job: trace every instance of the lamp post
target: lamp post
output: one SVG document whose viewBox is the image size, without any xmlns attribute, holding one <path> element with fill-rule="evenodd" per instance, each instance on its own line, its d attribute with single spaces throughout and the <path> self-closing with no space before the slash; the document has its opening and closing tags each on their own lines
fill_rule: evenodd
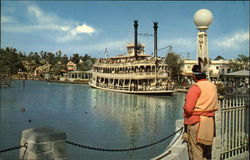
<svg viewBox="0 0 250 160">
<path fill-rule="evenodd" d="M 199 9 L 194 15 L 194 23 L 196 24 L 197 28 L 199 31 L 197 34 L 197 60 L 198 58 L 202 60 L 202 71 L 207 73 L 208 79 L 209 77 L 209 73 L 208 69 L 209 65 L 208 46 L 208 40 L 207 35 L 208 37 L 206 30 L 207 30 L 209 25 L 212 23 L 213 19 L 213 14 L 207 9 Z"/>
</svg>

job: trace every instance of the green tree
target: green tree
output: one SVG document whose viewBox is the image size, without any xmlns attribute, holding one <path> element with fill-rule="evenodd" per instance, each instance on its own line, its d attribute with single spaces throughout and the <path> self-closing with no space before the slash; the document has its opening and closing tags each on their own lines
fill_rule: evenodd
<svg viewBox="0 0 250 160">
<path fill-rule="evenodd" d="M 50 64 L 54 65 L 56 62 L 55 58 L 55 54 L 51 53 L 53 52 L 49 52 L 46 54 L 46 58 L 45 59 L 48 64 Z"/>
<path fill-rule="evenodd" d="M 71 58 L 71 61 L 76 64 L 78 64 L 80 60 L 79 54 L 77 53 L 72 55 L 74 56 Z"/>
<path fill-rule="evenodd" d="M 224 57 L 223 57 L 219 55 L 220 56 L 218 56 L 213 60 L 222 60 L 220 59 L 224 60 Z"/>
<path fill-rule="evenodd" d="M 3 49 L 0 50 L 0 72 L 3 74 L 11 75 L 16 74 L 19 70 L 23 70 L 24 68 L 24 66 L 22 64 L 21 59 L 18 54 L 16 49 L 15 48 L 7 47 L 5 50 Z"/>
<path fill-rule="evenodd" d="M 30 72 L 32 73 L 38 67 L 43 65 L 47 63 L 51 65 L 51 70 L 49 71 L 52 71 L 56 73 L 62 71 L 60 70 L 65 69 L 69 59 L 65 53 L 62 57 L 62 53 L 60 50 L 54 54 L 54 53 L 51 52 L 41 51 L 39 53 L 35 52 L 31 52 L 27 55 L 19 50 L 18 54 L 16 49 L 11 47 L 7 47 L 4 49 L 0 48 L 0 74 L 5 74 L 12 75 L 17 74 L 18 70 Z M 70 59 L 75 63 L 76 63 L 80 70 L 89 70 L 91 69 L 94 62 L 94 58 L 92 58 L 87 54 L 81 57 L 77 53 L 72 55 L 74 56 Z M 79 64 L 81 58 L 83 62 Z"/>
<path fill-rule="evenodd" d="M 248 63 L 250 59 L 249 60 L 250 57 L 248 56 L 242 55 L 244 54 L 239 54 L 237 58 L 236 59 L 237 61 L 245 63 Z"/>
<path fill-rule="evenodd" d="M 239 54 L 237 58 L 234 60 L 230 60 L 229 62 L 230 68 L 231 68 L 233 72 L 241 70 L 248 70 L 250 69 L 249 67 L 250 61 L 250 57 L 248 56 L 244 56 L 246 55 Z"/>
<path fill-rule="evenodd" d="M 68 61 L 68 58 L 66 54 L 64 54 L 64 55 L 61 59 L 61 64 L 66 65 L 67 65 Z"/>
<path fill-rule="evenodd" d="M 175 53 L 168 53 L 165 59 L 165 62 L 168 66 L 169 71 L 170 69 L 170 75 L 171 79 L 176 80 L 178 80 L 178 78 L 181 74 L 182 71 L 181 68 L 182 67 L 184 63 L 183 64 L 183 60 L 181 60 L 180 55 Z"/>
<path fill-rule="evenodd" d="M 38 66 L 42 63 L 40 63 L 41 59 L 40 55 L 36 52 L 35 53 L 31 52 L 30 53 L 28 56 L 28 60 L 29 62 L 33 62 L 33 63 Z"/>
<path fill-rule="evenodd" d="M 40 55 L 41 59 L 45 59 L 46 57 L 46 52 L 42 51 L 40 51 Z"/>
</svg>

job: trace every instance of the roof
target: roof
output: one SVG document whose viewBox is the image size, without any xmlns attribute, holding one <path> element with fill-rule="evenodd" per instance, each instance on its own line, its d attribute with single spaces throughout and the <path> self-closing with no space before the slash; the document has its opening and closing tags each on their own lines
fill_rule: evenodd
<svg viewBox="0 0 250 160">
<path fill-rule="evenodd" d="M 241 77 L 249 77 L 249 75 L 250 75 L 248 70 L 240 70 L 242 71 L 238 71 L 230 73 L 225 74 L 224 76 L 228 76 Z"/>
</svg>

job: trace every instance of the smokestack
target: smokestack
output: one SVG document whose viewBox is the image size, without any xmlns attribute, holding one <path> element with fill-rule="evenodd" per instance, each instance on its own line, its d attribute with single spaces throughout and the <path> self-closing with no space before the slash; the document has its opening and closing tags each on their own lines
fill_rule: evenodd
<svg viewBox="0 0 250 160">
<path fill-rule="evenodd" d="M 137 57 L 137 41 L 138 31 L 137 33 L 138 25 L 138 20 L 134 20 L 134 49 L 136 59 Z"/>
<path fill-rule="evenodd" d="M 154 22 L 153 25 L 154 23 L 153 29 L 154 27 L 154 57 L 157 57 L 157 34 L 158 22 Z"/>
</svg>

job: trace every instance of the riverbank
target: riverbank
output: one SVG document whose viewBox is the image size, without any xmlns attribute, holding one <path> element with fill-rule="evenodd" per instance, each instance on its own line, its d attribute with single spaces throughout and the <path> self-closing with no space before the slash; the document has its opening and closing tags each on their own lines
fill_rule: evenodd
<svg viewBox="0 0 250 160">
<path fill-rule="evenodd" d="M 44 79 L 32 78 L 34 79 L 29 78 L 25 79 L 23 78 L 17 79 L 19 78 L 14 78 L 11 80 L 26 80 L 41 81 L 52 82 L 61 83 L 76 84 L 88 84 L 90 80 L 76 80 L 78 79 L 74 80 L 69 81 L 71 80 L 63 80 L 65 81 L 57 80 L 48 80 Z"/>
<path fill-rule="evenodd" d="M 63 83 L 76 84 L 88 84 L 90 80 L 81 80 L 67 81 L 53 80 L 45 80 L 49 82 Z"/>
<path fill-rule="evenodd" d="M 79 79 L 71 80 L 51 80 L 41 79 L 37 79 L 33 78 L 35 79 L 29 79 L 31 78 L 26 79 L 22 78 L 23 79 L 19 78 L 21 79 L 12 79 L 15 80 L 27 80 L 42 81 L 51 82 L 60 83 L 75 84 L 89 84 L 90 80 L 91 79 L 77 80 Z M 183 87 L 184 88 L 179 87 L 174 91 L 179 92 L 187 93 L 188 91 L 188 89 Z"/>
</svg>

